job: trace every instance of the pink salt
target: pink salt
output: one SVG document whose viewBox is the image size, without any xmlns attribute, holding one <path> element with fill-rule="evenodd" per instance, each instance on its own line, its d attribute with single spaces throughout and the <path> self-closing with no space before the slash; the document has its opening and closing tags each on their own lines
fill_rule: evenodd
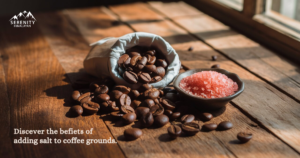
<svg viewBox="0 0 300 158">
<path fill-rule="evenodd" d="M 192 95 L 204 98 L 220 98 L 232 95 L 234 92 L 238 90 L 238 86 L 236 82 L 229 78 L 225 75 L 217 72 L 215 71 L 202 71 L 186 77 L 182 79 L 179 85 L 183 90 Z"/>
</svg>

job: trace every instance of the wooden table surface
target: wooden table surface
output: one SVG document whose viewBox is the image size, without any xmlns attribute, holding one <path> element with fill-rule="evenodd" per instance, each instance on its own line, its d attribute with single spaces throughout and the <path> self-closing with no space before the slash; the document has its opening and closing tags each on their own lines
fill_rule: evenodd
<svg viewBox="0 0 300 158">
<path fill-rule="evenodd" d="M 278 157 L 299 157 L 300 151 L 300 70 L 298 66 L 280 56 L 209 16 L 182 2 L 165 3 L 159 2 L 137 3 L 106 7 L 102 6 L 82 9 L 71 9 L 53 12 L 41 13 L 33 13 L 37 21 L 31 28 L 14 28 L 7 22 L 10 17 L 1 19 L 0 40 L 0 98 L 2 105 L 0 112 L 1 132 L 0 157 L 26 157 L 30 158 L 39 157 L 141 157 Z M 169 140 L 167 134 L 167 128 L 170 124 L 160 128 L 143 129 L 144 136 L 135 141 L 124 141 L 123 136 L 124 129 L 131 128 L 132 124 L 120 127 L 103 116 L 95 115 L 91 116 L 71 118 L 67 114 L 71 105 L 69 97 L 72 90 L 71 83 L 82 77 L 88 77 L 83 68 L 83 61 L 90 48 L 89 44 L 106 37 L 118 37 L 135 31 L 150 32 L 161 36 L 169 42 L 177 52 L 183 65 L 188 69 L 201 68 L 208 68 L 215 64 L 220 64 L 222 68 L 235 73 L 239 75 L 245 83 L 245 91 L 238 97 L 228 104 L 221 114 L 210 121 L 217 123 L 224 120 L 229 120 L 235 125 L 233 129 L 226 131 L 201 132 L 192 137 L 180 137 L 175 140 Z M 37 145 L 27 144 L 14 144 L 13 140 L 22 137 L 28 137 L 36 139 L 52 138 L 65 139 L 76 137 L 83 139 L 116 139 L 118 143 L 112 144 L 41 144 Z M 14 134 L 14 128 L 31 129 L 77 129 L 88 130 L 93 128 L 93 135 L 67 135 L 63 134 L 53 135 L 38 135 Z M 239 144 L 235 136 L 241 131 L 248 131 L 254 134 L 253 140 L 245 144 Z M 211 61 L 211 55 L 218 55 L 218 61 Z M 194 51 L 187 51 L 190 46 L 194 47 Z"/>
</svg>

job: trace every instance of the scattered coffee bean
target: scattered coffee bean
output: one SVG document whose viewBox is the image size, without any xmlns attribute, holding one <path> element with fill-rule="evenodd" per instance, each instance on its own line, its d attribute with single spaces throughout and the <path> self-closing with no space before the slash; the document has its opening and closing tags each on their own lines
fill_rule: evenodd
<svg viewBox="0 0 300 158">
<path fill-rule="evenodd" d="M 164 113 L 164 109 L 161 104 L 157 104 L 153 106 L 150 108 L 150 111 L 153 115 L 154 116 L 162 115 Z"/>
<path fill-rule="evenodd" d="M 121 119 L 124 114 L 119 112 L 120 111 L 115 111 L 117 112 L 111 112 L 110 115 L 113 120 L 116 120 Z"/>
<path fill-rule="evenodd" d="M 202 126 L 202 130 L 207 131 L 211 131 L 217 129 L 217 127 L 218 125 L 214 123 L 207 123 L 209 124 L 205 124 Z"/>
<path fill-rule="evenodd" d="M 140 92 L 142 92 L 142 93 L 148 90 L 153 88 L 153 86 L 149 84 L 143 84 L 140 88 Z"/>
<path fill-rule="evenodd" d="M 218 64 L 214 64 L 216 65 L 212 65 L 211 68 L 220 68 L 220 65 Z"/>
<path fill-rule="evenodd" d="M 144 128 L 145 127 L 149 127 L 154 123 L 154 119 L 152 113 L 150 112 L 147 113 L 142 115 L 141 118 L 141 122 Z"/>
<path fill-rule="evenodd" d="M 99 87 L 97 87 L 94 91 L 95 93 L 100 94 L 107 94 L 109 90 L 109 88 L 107 86 L 103 85 L 99 85 Z"/>
<path fill-rule="evenodd" d="M 80 101 L 85 98 L 88 97 L 92 96 L 91 95 L 91 93 L 89 92 L 87 92 L 81 95 L 80 96 L 77 100 Z"/>
<path fill-rule="evenodd" d="M 115 86 L 114 90 L 117 90 L 125 94 L 129 94 L 131 90 L 131 88 L 121 85 L 116 85 L 118 86 Z"/>
<path fill-rule="evenodd" d="M 156 60 L 156 57 L 149 54 L 146 55 L 147 59 L 147 65 L 151 65 L 155 64 Z"/>
<path fill-rule="evenodd" d="M 110 100 L 110 96 L 107 94 L 100 94 L 98 95 L 97 95 L 95 99 L 96 99 L 97 102 L 104 102 Z"/>
<path fill-rule="evenodd" d="M 195 117 L 195 116 L 191 114 L 188 114 L 181 117 L 181 121 L 184 125 L 184 123 L 189 123 L 193 121 L 194 121 Z"/>
<path fill-rule="evenodd" d="M 72 99 L 75 101 L 77 101 L 79 98 L 81 94 L 80 91 L 76 90 L 72 92 Z"/>
<path fill-rule="evenodd" d="M 152 78 L 150 82 L 151 83 L 153 83 L 158 82 L 162 80 L 162 77 L 160 76 L 156 76 L 152 77 Z"/>
<path fill-rule="evenodd" d="M 141 132 L 143 131 L 137 128 L 129 128 L 131 129 L 127 129 L 124 131 L 124 135 L 127 140 L 134 140 L 142 136 L 143 133 Z"/>
<path fill-rule="evenodd" d="M 161 67 L 163 66 L 158 66 L 157 68 L 156 66 L 156 71 L 153 73 L 156 74 L 158 76 L 162 77 L 162 79 L 165 75 L 165 68 Z"/>
<path fill-rule="evenodd" d="M 120 110 L 124 113 L 134 113 L 134 109 L 129 105 L 124 105 L 120 107 Z"/>
<path fill-rule="evenodd" d="M 175 120 L 181 116 L 181 113 L 179 112 L 173 112 L 170 118 L 170 120 Z"/>
<path fill-rule="evenodd" d="M 140 118 L 146 114 L 150 112 L 150 109 L 146 107 L 140 107 L 136 108 L 135 112 L 137 116 L 137 118 Z"/>
<path fill-rule="evenodd" d="M 245 143 L 249 141 L 252 137 L 252 134 L 250 133 L 244 132 L 240 132 L 240 134 L 239 132 L 237 136 L 238 140 L 240 140 L 241 143 Z"/>
<path fill-rule="evenodd" d="M 163 59 L 158 59 L 156 62 L 156 66 L 160 66 L 164 68 L 166 68 L 168 66 L 167 62 Z"/>
<path fill-rule="evenodd" d="M 188 123 L 182 124 L 182 129 L 186 135 L 191 135 L 189 136 L 197 134 L 200 130 L 200 126 L 196 123 L 195 122 L 192 122 Z"/>
<path fill-rule="evenodd" d="M 118 65 L 119 67 L 123 67 L 124 62 L 129 58 L 129 55 L 128 54 L 125 54 L 121 55 L 118 61 Z"/>
<path fill-rule="evenodd" d="M 203 122 L 211 120 L 213 117 L 214 116 L 210 113 L 200 113 L 199 116 L 200 120 L 205 121 Z"/>
<path fill-rule="evenodd" d="M 153 89 L 148 89 L 148 90 L 144 92 L 144 97 L 150 99 L 155 99 L 159 97 L 160 93 L 156 88 L 151 88 Z"/>
<path fill-rule="evenodd" d="M 151 74 L 155 72 L 156 72 L 156 65 L 146 65 L 144 68 L 145 72 L 147 72 Z"/>
<path fill-rule="evenodd" d="M 167 128 L 169 136 L 173 139 L 174 139 L 181 135 L 182 131 L 180 126 L 176 125 L 170 125 L 172 126 L 168 127 L 168 130 Z"/>
<path fill-rule="evenodd" d="M 140 95 L 139 91 L 137 90 L 131 90 L 129 94 L 129 95 L 131 98 L 132 99 L 137 99 Z"/>
<path fill-rule="evenodd" d="M 188 51 L 192 51 L 194 48 L 192 46 L 188 48 Z"/>
<path fill-rule="evenodd" d="M 128 113 L 124 115 L 123 114 L 122 119 L 124 124 L 129 124 L 135 121 L 136 119 L 136 114 L 134 113 Z"/>
<path fill-rule="evenodd" d="M 131 52 L 130 52 L 127 54 L 131 57 L 136 56 L 141 56 L 141 54 L 137 52 L 133 51 Z"/>
<path fill-rule="evenodd" d="M 137 100 L 134 100 L 132 101 L 130 106 L 134 109 L 135 109 L 141 105 L 141 101 Z"/>
<path fill-rule="evenodd" d="M 71 107 L 70 110 L 71 113 L 77 115 L 78 116 L 82 114 L 83 112 L 83 108 L 79 105 L 75 105 Z"/>
<path fill-rule="evenodd" d="M 151 76 L 147 73 L 141 73 L 138 77 L 140 82 L 143 83 L 149 83 L 151 80 Z"/>
<path fill-rule="evenodd" d="M 213 61 L 216 61 L 217 59 L 217 55 L 213 55 L 212 58 Z"/>
<path fill-rule="evenodd" d="M 142 102 L 142 106 L 150 108 L 155 105 L 155 103 L 153 99 L 146 99 Z"/>
<path fill-rule="evenodd" d="M 110 107 L 111 111 L 119 111 L 120 109 L 116 104 L 116 102 L 114 101 L 110 101 L 108 107 Z"/>
<path fill-rule="evenodd" d="M 164 110 L 164 114 L 168 116 L 170 118 L 172 116 L 173 112 L 170 110 Z"/>
<path fill-rule="evenodd" d="M 97 113 L 100 108 L 100 105 L 94 102 L 90 102 L 92 101 L 85 103 L 82 104 L 82 106 L 84 110 L 84 112 L 86 112 L 88 114 L 92 114 Z"/>
<path fill-rule="evenodd" d="M 142 59 L 142 56 L 138 55 L 134 56 L 133 56 L 130 61 L 130 66 L 134 67 L 137 63 L 138 61 Z"/>
<path fill-rule="evenodd" d="M 144 55 L 137 63 L 135 67 L 139 69 L 140 70 L 142 70 L 147 63 L 147 59 Z"/>
<path fill-rule="evenodd" d="M 119 99 L 123 93 L 122 92 L 117 90 L 113 90 L 112 92 L 111 90 L 110 96 L 111 100 L 115 101 L 119 100 Z"/>
<path fill-rule="evenodd" d="M 129 71 L 125 71 L 123 75 L 124 80 L 128 82 L 129 83 L 134 84 L 138 82 L 138 78 L 137 74 L 133 73 L 135 72 Z"/>
<path fill-rule="evenodd" d="M 131 98 L 126 94 L 122 94 L 120 98 L 119 99 L 119 105 L 122 106 L 128 106 L 126 105 L 130 106 L 131 104 Z"/>
<path fill-rule="evenodd" d="M 81 104 L 86 103 L 90 101 L 91 101 L 92 98 L 89 96 L 86 97 L 80 100 L 80 102 Z"/>
<path fill-rule="evenodd" d="M 147 55 L 148 54 L 152 56 L 156 55 L 156 51 L 154 50 L 150 50 L 145 53 Z"/>
<path fill-rule="evenodd" d="M 169 122 L 169 117 L 165 115 L 161 114 L 163 115 L 159 115 L 154 118 L 154 122 L 156 126 L 161 127 L 165 125 Z"/>
<path fill-rule="evenodd" d="M 221 130 L 227 130 L 232 128 L 233 126 L 234 125 L 230 122 L 228 121 L 224 121 L 220 123 L 219 122 L 218 129 Z"/>
<path fill-rule="evenodd" d="M 161 103 L 165 109 L 172 110 L 172 112 L 175 108 L 175 103 L 174 103 L 168 99 L 162 99 Z"/>
</svg>

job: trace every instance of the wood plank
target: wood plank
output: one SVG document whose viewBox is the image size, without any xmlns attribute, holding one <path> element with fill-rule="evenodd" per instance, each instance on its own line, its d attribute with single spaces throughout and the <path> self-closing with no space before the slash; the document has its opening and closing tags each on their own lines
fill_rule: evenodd
<svg viewBox="0 0 300 158">
<path fill-rule="evenodd" d="M 185 66 L 192 68 L 206 68 L 210 66 L 216 62 L 210 61 L 211 55 L 215 55 L 219 53 L 214 51 L 209 47 L 197 40 L 190 37 L 190 39 L 185 42 L 177 43 L 178 42 L 169 41 L 175 49 L 179 54 L 182 62 Z M 173 32 L 175 38 L 183 33 L 183 30 L 179 28 L 175 25 L 166 20 L 167 21 L 151 22 L 143 22 L 131 24 L 129 25 L 136 31 L 143 31 L 157 34 L 171 39 L 170 32 Z M 251 74 L 232 62 L 226 59 L 224 56 L 220 55 L 222 64 L 228 65 L 224 68 L 237 73 L 238 74 L 245 74 L 241 76 L 247 81 L 246 79 L 250 79 L 250 77 L 256 80 L 256 82 L 261 82 L 265 86 L 269 88 L 273 88 L 260 80 Z M 230 114 L 235 109 L 231 107 L 233 106 L 228 106 L 226 113 L 229 115 L 219 118 L 223 119 L 240 121 L 241 120 L 233 117 L 241 117 L 245 116 L 241 113 L 235 114 Z M 227 148 L 228 147 L 233 154 L 241 156 L 241 152 L 237 151 L 237 148 L 230 145 L 227 140 L 221 143 L 225 143 Z M 276 152 L 278 146 L 271 149 L 265 149 L 271 151 L 264 154 L 275 154 L 281 155 L 281 152 Z M 240 122 L 235 132 L 236 132 L 245 128 L 244 123 Z M 264 90 L 265 91 L 279 100 L 280 100 L 274 93 L 270 93 L 266 87 Z M 288 146 L 282 144 L 280 147 L 285 146 L 289 150 L 288 154 L 289 153 L 295 154 L 295 152 L 291 150 Z M 260 147 L 253 145 L 254 150 L 260 150 L 264 147 Z M 194 51 L 192 52 L 187 51 L 190 46 L 194 46 Z M 238 97 L 246 100 L 248 94 Z M 275 137 L 264 131 L 266 136 L 264 137 Z M 123 14 L 119 16 L 129 16 L 122 12 L 118 12 L 118 15 Z M 255 85 L 256 83 L 248 81 L 249 86 Z M 114 6 L 111 7 L 111 9 L 114 10 Z M 299 104 L 295 103 L 294 105 L 296 106 Z M 186 36 L 188 34 L 185 30 Z M 275 139 L 279 142 L 281 140 Z M 248 118 L 247 120 L 251 122 Z M 217 138 L 221 137 L 219 135 Z M 231 137 L 227 139 L 232 139 Z"/>
<path fill-rule="evenodd" d="M 226 26 L 204 14 L 198 17 L 180 18 L 173 18 L 174 22 L 179 23 L 181 27 L 185 28 L 190 32 L 200 37 L 214 48 L 220 51 L 248 69 L 256 72 L 268 81 L 269 81 L 277 85 L 281 84 L 286 86 L 282 89 L 287 91 L 292 89 L 296 94 L 299 89 L 298 84 L 291 77 L 287 77 L 287 74 L 293 72 L 296 73 L 296 67 L 281 59 L 272 52 L 266 49 L 242 35 L 239 34 L 231 30 Z M 278 136 L 299 151 L 299 137 L 291 137 L 291 133 L 299 130 L 299 125 L 294 124 L 294 120 L 300 116 L 294 115 L 295 110 L 298 110 L 299 103 L 293 100 L 273 87 L 266 84 L 256 77 L 247 73 L 243 73 L 239 72 L 238 74 L 243 78 L 246 83 L 246 90 L 242 95 L 233 101 L 236 104 L 261 122 Z M 233 68 L 221 65 L 222 68 L 238 72 Z M 283 129 L 287 128 L 292 129 L 288 132 Z M 292 119 L 290 115 L 296 116 Z M 293 88 L 292 86 L 296 86 L 298 88 Z M 263 109 L 261 105 L 265 105 Z M 289 81 L 288 84 L 284 82 Z M 286 70 L 284 66 L 288 68 Z M 261 94 L 264 94 L 262 98 Z"/>
<path fill-rule="evenodd" d="M 113 138 L 103 121 L 97 115 L 86 117 L 69 118 L 67 113 L 69 109 L 70 103 L 69 97 L 72 90 L 69 79 L 65 76 L 65 72 L 40 31 L 37 26 L 27 29 L 21 28 L 17 29 L 10 26 L 1 26 L 1 54 L 4 54 L 8 59 L 4 61 L 4 67 L 6 75 L 6 79 L 9 99 L 9 105 L 11 109 L 11 116 L 9 139 L 10 139 L 7 145 L 15 139 L 22 137 L 29 137 L 35 139 L 45 138 L 50 137 L 50 138 L 69 139 L 73 137 L 77 137 L 81 139 L 104 139 Z M 14 144 L 13 147 L 15 157 L 95 157 L 101 154 L 101 157 L 122 157 L 124 156 L 117 144 L 98 144 L 94 145 L 78 144 L 63 144 L 47 145 Z M 13 128 L 32 129 L 45 129 L 50 128 L 59 130 L 61 128 L 66 130 L 70 128 L 76 129 L 89 130 L 93 128 L 93 134 L 89 135 L 26 135 L 13 135 Z M 51 15 L 43 20 L 51 20 Z M 43 19 L 38 19 L 39 23 Z M 1 148 L 3 151 L 5 148 Z"/>
</svg>

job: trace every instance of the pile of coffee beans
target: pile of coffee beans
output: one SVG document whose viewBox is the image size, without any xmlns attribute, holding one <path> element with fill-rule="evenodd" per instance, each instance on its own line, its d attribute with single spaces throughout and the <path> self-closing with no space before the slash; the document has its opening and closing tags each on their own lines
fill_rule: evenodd
<svg viewBox="0 0 300 158">
<path fill-rule="evenodd" d="M 223 121 L 218 124 L 214 123 L 207 123 L 200 126 L 200 121 L 205 122 L 213 119 L 213 114 L 204 112 L 202 113 L 197 112 L 195 117 L 195 112 L 181 100 L 177 91 L 171 88 L 157 89 L 146 83 L 144 84 L 137 90 L 121 85 L 116 85 L 109 79 L 104 80 L 90 83 L 88 87 L 85 82 L 76 82 L 73 88 L 77 89 L 73 91 L 71 97 L 75 105 L 70 108 L 70 112 L 74 115 L 91 115 L 99 112 L 104 113 L 108 113 L 112 120 L 119 120 L 123 125 L 127 125 L 137 121 L 136 124 L 140 124 L 138 128 L 129 128 L 124 131 L 124 137 L 128 140 L 134 140 L 142 136 L 143 133 L 141 129 L 153 126 L 158 127 L 162 127 L 172 121 L 170 128 L 169 126 L 167 130 L 170 138 L 174 139 L 183 134 L 187 136 L 192 136 L 201 131 L 226 130 L 233 128 L 233 124 L 228 121 Z M 247 142 L 252 138 L 252 134 L 243 132 L 238 134 L 237 138 L 243 143 Z"/>
<path fill-rule="evenodd" d="M 164 56 L 155 49 L 136 46 L 126 51 L 126 53 L 121 56 L 120 57 L 118 61 L 118 66 L 124 70 L 125 71 L 122 75 L 123 77 L 128 83 L 135 84 L 139 82 L 142 83 L 154 83 L 160 81 L 165 75 L 168 64 Z"/>
</svg>

